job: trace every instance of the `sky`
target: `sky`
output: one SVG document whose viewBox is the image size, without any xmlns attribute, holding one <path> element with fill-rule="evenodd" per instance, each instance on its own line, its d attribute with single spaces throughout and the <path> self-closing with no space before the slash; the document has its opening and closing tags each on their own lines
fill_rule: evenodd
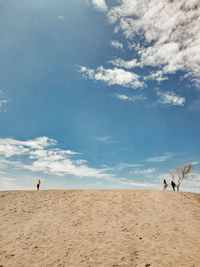
<svg viewBox="0 0 200 267">
<path fill-rule="evenodd" d="M 36 189 L 36 181 L 41 178 L 41 189 L 131 189 L 162 190 L 164 178 L 170 183 L 169 170 L 190 162 L 194 164 L 193 179 L 182 182 L 180 190 L 200 193 L 200 26 L 200 0 L 181 0 L 177 1 L 157 0 L 59 0 L 15 0 L 11 1 L 0 0 L 0 190 L 13 190 Z"/>
</svg>

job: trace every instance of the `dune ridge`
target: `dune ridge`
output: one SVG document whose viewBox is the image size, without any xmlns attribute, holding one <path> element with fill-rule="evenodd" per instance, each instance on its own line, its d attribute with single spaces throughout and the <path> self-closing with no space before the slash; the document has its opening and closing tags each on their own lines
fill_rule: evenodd
<svg viewBox="0 0 200 267">
<path fill-rule="evenodd" d="M 164 266 L 170 267 L 179 266 L 196 267 L 200 266 L 200 194 L 181 192 L 129 190 L 52 190 L 44 191 L 0 191 L 0 266 L 6 267 L 13 266 L 36 267 L 57 266 L 62 267 L 81 266 L 104 266 L 108 267 L 135 266 L 153 267 Z"/>
</svg>

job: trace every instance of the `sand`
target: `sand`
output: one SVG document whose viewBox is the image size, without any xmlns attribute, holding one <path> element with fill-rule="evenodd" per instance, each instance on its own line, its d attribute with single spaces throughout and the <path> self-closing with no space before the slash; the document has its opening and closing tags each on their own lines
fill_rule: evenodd
<svg viewBox="0 0 200 267">
<path fill-rule="evenodd" d="M 195 194 L 182 192 L 125 190 L 87 190 L 61 191 L 0 191 L 0 267 L 20 267 L 73 266 L 107 266 L 111 267 L 126 266 L 156 267 L 160 266 L 175 267 L 179 266 L 196 267 L 200 266 L 200 194 Z"/>
</svg>

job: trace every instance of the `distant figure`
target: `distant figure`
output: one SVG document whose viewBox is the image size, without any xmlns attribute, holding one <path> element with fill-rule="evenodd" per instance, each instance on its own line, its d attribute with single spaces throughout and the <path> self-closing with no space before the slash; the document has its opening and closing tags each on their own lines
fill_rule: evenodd
<svg viewBox="0 0 200 267">
<path fill-rule="evenodd" d="M 166 190 L 168 185 L 165 179 L 163 182 L 164 186 L 163 190 Z"/>
<path fill-rule="evenodd" d="M 37 183 L 37 190 L 39 190 L 40 184 L 41 183 L 40 180 L 40 178 Z"/>
<path fill-rule="evenodd" d="M 173 180 L 171 181 L 171 185 L 173 189 L 174 192 L 175 190 L 176 185 Z"/>
</svg>

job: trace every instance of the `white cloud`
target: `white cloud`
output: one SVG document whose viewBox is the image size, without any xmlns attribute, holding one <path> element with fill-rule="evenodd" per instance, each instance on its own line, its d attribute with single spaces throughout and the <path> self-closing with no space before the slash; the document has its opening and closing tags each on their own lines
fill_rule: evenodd
<svg viewBox="0 0 200 267">
<path fill-rule="evenodd" d="M 137 52 L 140 59 L 140 63 L 144 65 L 158 67 L 163 74 L 175 73 L 179 70 L 185 71 L 196 83 L 200 83 L 200 32 L 199 28 L 200 22 L 200 5 L 199 0 L 187 1 L 183 0 L 177 1 L 164 1 L 154 0 L 150 1 L 144 0 L 121 0 L 118 5 L 110 9 L 107 14 L 109 21 L 116 24 L 115 32 L 121 30 L 129 42 L 129 47 L 131 47 Z M 135 40 L 138 35 L 143 38 L 143 41 L 136 50 L 135 44 Z"/>
<path fill-rule="evenodd" d="M 92 2 L 95 8 L 101 11 L 105 12 L 109 9 L 108 8 L 104 0 L 92 0 Z"/>
<path fill-rule="evenodd" d="M 98 67 L 96 70 L 87 68 L 83 66 L 81 66 L 79 70 L 83 75 L 84 78 L 87 78 L 99 81 L 103 81 L 109 85 L 120 85 L 126 87 L 132 87 L 133 89 L 138 88 L 143 88 L 144 84 L 140 79 L 139 75 L 136 74 L 132 72 L 126 71 L 120 68 L 108 69 L 106 69 L 102 66 Z"/>
<path fill-rule="evenodd" d="M 87 161 L 83 159 L 74 159 L 70 158 L 81 154 L 70 150 L 62 150 L 56 147 L 57 142 L 53 139 L 46 137 L 39 137 L 33 140 L 21 141 L 10 138 L 0 139 L 0 168 L 3 170 L 8 169 L 9 165 L 15 168 L 26 169 L 35 172 L 40 172 L 57 175 L 63 176 L 64 175 L 72 175 L 80 177 L 108 178 L 112 178 L 114 176 L 111 174 L 106 174 L 104 169 L 97 169 L 86 166 Z"/>
<path fill-rule="evenodd" d="M 123 44 L 118 41 L 114 40 L 112 42 L 111 40 L 111 45 L 117 49 L 123 49 Z"/>
<path fill-rule="evenodd" d="M 173 92 L 157 92 L 157 94 L 160 98 L 159 103 L 164 104 L 176 106 L 183 106 L 185 102 L 185 98 L 183 97 L 181 97 L 177 95 Z"/>
<path fill-rule="evenodd" d="M 145 100 L 146 98 L 146 97 L 142 95 L 128 96 L 124 94 L 116 94 L 116 97 L 121 100 L 124 101 L 130 101 Z"/>
<path fill-rule="evenodd" d="M 120 58 L 117 58 L 117 59 L 109 61 L 109 63 L 113 64 L 115 66 L 119 67 L 123 67 L 127 69 L 131 69 L 135 67 L 140 66 L 140 62 L 139 64 L 136 59 L 130 60 L 131 61 L 126 61 Z"/>
<path fill-rule="evenodd" d="M 90 69 L 84 66 L 80 66 L 80 67 L 79 71 L 84 74 L 83 75 L 83 76 L 86 80 L 87 78 L 91 79 L 95 79 L 95 70 L 94 69 Z"/>
<path fill-rule="evenodd" d="M 58 15 L 58 19 L 62 20 L 63 18 L 64 20 L 64 16 L 60 15 L 59 17 Z"/>
<path fill-rule="evenodd" d="M 8 138 L 4 139 L 0 139 L 0 155 L 2 155 L 6 157 L 10 157 L 14 155 L 19 155 L 24 154 L 30 150 L 28 148 L 23 146 L 20 141 L 15 140 Z"/>
<path fill-rule="evenodd" d="M 130 97 L 129 97 L 125 95 L 119 94 L 115 95 L 118 96 L 116 97 L 123 101 L 130 100 Z"/>
<path fill-rule="evenodd" d="M 162 162 L 166 161 L 174 156 L 172 153 L 166 153 L 162 156 L 156 157 L 151 157 L 146 160 L 148 162 Z"/>
<path fill-rule="evenodd" d="M 32 165 L 24 165 L 24 168 L 33 171 L 41 171 L 45 173 L 57 175 L 61 176 L 68 175 L 72 175 L 80 177 L 84 177 L 103 178 L 107 178 L 111 176 L 110 174 L 105 174 L 103 169 L 97 169 L 88 167 L 86 164 L 80 164 L 80 162 L 77 163 L 77 162 L 70 159 L 63 159 L 61 160 L 50 157 L 51 158 L 40 158 L 35 161 L 34 161 Z"/>
</svg>

